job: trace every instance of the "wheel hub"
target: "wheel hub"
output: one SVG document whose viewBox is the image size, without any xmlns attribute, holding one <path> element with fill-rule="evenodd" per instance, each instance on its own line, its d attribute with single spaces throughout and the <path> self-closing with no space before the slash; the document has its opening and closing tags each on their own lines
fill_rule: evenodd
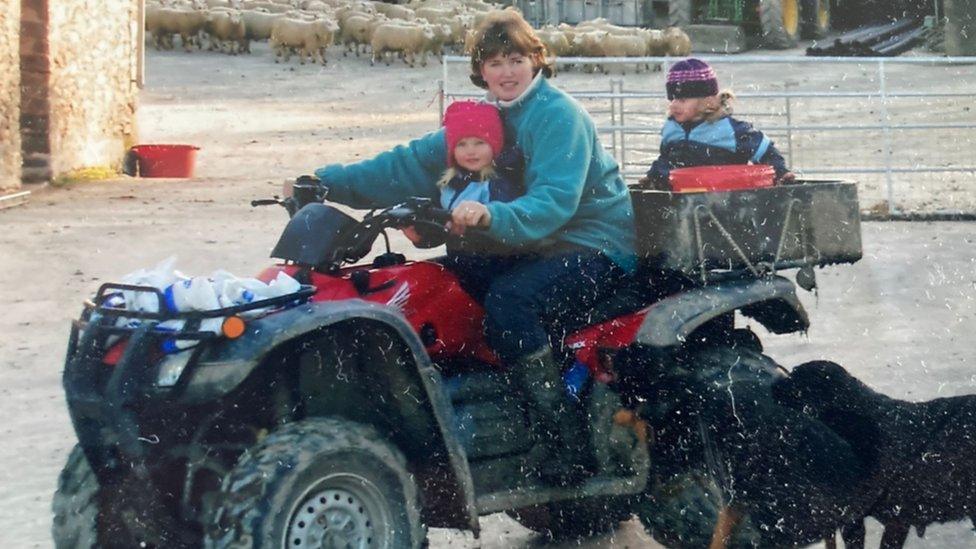
<svg viewBox="0 0 976 549">
<path fill-rule="evenodd" d="M 287 547 L 292 548 L 353 549 L 366 549 L 375 546 L 374 518 L 370 516 L 369 504 L 352 492 L 341 488 L 334 488 L 316 492 L 302 502 L 291 519 L 286 539 Z"/>
</svg>

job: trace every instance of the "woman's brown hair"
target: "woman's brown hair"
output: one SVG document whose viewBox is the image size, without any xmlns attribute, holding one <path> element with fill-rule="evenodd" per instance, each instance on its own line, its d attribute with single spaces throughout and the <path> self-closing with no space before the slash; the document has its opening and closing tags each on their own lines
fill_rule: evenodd
<svg viewBox="0 0 976 549">
<path fill-rule="evenodd" d="M 518 53 L 531 59 L 534 75 L 541 69 L 545 77 L 551 77 L 553 73 L 552 67 L 546 58 L 546 47 L 518 11 L 511 9 L 492 11 L 475 31 L 471 56 L 471 81 L 477 86 L 487 90 L 487 84 L 481 76 L 481 67 L 486 60 L 499 54 L 506 55 Z"/>
</svg>

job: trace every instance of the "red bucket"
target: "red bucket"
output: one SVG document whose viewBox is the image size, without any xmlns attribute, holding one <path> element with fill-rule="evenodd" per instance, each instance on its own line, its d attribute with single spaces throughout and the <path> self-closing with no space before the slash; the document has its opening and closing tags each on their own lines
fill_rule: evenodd
<svg viewBox="0 0 976 549">
<path fill-rule="evenodd" d="M 176 144 L 152 144 L 150 145 L 138 145 L 131 148 L 137 159 L 140 177 L 155 178 L 188 178 L 193 177 L 197 146 Z"/>
<path fill-rule="evenodd" d="M 775 178 L 775 171 L 772 166 L 760 164 L 753 165 L 727 165 L 705 166 L 673 169 L 670 173 L 670 182 L 673 192 L 707 192 L 741 190 L 773 186 Z"/>
</svg>

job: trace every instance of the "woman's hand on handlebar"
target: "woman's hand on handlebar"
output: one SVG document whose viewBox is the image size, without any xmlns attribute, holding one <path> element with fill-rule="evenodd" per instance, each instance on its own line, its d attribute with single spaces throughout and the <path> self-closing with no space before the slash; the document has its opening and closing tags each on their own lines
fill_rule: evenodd
<svg viewBox="0 0 976 549">
<path fill-rule="evenodd" d="M 464 234 L 465 230 L 470 227 L 479 228 L 488 228 L 491 223 L 491 216 L 486 205 L 475 201 L 463 201 L 451 211 L 451 232 L 458 235 Z"/>
</svg>

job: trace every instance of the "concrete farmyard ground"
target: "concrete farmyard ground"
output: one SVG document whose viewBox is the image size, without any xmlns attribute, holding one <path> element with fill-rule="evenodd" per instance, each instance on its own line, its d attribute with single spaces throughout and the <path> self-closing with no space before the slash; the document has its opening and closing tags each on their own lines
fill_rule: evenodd
<svg viewBox="0 0 976 549">
<path fill-rule="evenodd" d="M 196 179 L 185 181 L 125 179 L 35 191 L 29 204 L 0 212 L 0 413 L 4 443 L 0 447 L 0 547 L 51 547 L 49 507 L 57 476 L 74 439 L 59 383 L 69 321 L 79 313 L 80 304 L 99 284 L 176 254 L 179 268 L 188 274 L 207 274 L 219 267 L 244 276 L 261 269 L 285 219 L 281 210 L 249 208 L 248 200 L 276 193 L 282 181 L 332 161 L 348 162 L 368 156 L 437 127 L 436 84 L 440 69 L 374 68 L 354 58 L 330 62 L 329 67 L 276 65 L 261 47 L 255 56 L 232 58 L 213 54 L 149 53 L 147 85 L 140 102 L 141 141 L 190 143 L 201 146 Z M 801 294 L 813 324 L 807 335 L 774 336 L 762 334 L 768 353 L 785 366 L 823 357 L 839 362 L 878 391 L 911 401 L 976 392 L 972 336 L 976 331 L 976 223 L 864 223 L 864 259 L 853 266 L 838 266 L 819 271 L 820 292 Z M 507 518 L 497 515 L 485 518 L 481 547 L 527 547 L 537 542 L 533 534 Z M 969 521 L 931 527 L 923 540 L 911 537 L 908 547 L 957 548 L 976 546 Z M 572 547 L 655 547 L 635 519 L 613 534 Z M 473 539 L 459 532 L 438 530 L 431 533 L 431 547 L 474 547 Z M 576 73 L 559 75 L 556 84 L 602 87 L 603 77 Z M 876 545 L 881 533 L 877 523 L 869 522 L 869 547 Z M 404 240 L 394 244 L 411 254 Z"/>
</svg>

